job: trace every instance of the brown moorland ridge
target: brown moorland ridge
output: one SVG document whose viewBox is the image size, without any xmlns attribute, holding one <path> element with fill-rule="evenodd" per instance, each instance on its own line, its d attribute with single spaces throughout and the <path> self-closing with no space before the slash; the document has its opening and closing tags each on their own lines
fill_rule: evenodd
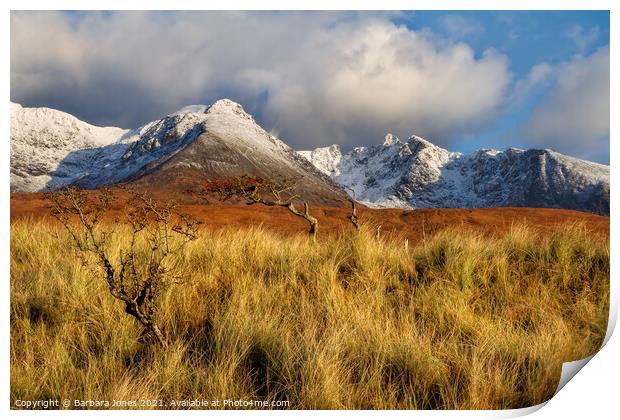
<svg viewBox="0 0 620 420">
<path fill-rule="evenodd" d="M 485 235 L 502 235 L 515 226 L 525 225 L 543 235 L 567 224 L 579 224 L 593 234 L 608 238 L 610 230 L 610 217 L 579 211 L 543 208 L 491 208 L 469 209 L 450 208 L 405 210 L 401 209 L 371 209 L 359 205 L 358 212 L 361 221 L 374 229 L 379 227 L 382 235 L 394 236 L 416 241 L 429 237 L 440 231 L 450 228 L 468 230 Z M 306 234 L 308 224 L 283 208 L 265 206 L 258 204 L 250 206 L 240 203 L 224 203 L 210 199 L 206 202 L 188 193 L 182 200 L 178 194 L 163 190 L 151 192 L 156 199 L 163 201 L 174 200 L 180 203 L 178 211 L 192 215 L 210 229 L 261 227 L 284 235 Z M 42 193 L 12 193 L 10 201 L 10 213 L 11 223 L 26 219 L 56 221 L 49 215 L 49 202 Z M 319 236 L 337 234 L 354 229 L 347 218 L 350 209 L 324 206 L 310 206 L 310 213 L 319 219 Z M 122 192 L 115 192 L 119 198 L 113 205 L 108 220 L 122 220 L 124 213 L 124 199 L 128 196 Z"/>
</svg>

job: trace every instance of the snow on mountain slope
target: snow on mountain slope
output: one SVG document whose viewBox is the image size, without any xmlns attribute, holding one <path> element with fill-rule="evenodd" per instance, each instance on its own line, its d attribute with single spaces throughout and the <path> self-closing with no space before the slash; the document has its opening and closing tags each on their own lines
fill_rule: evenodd
<svg viewBox="0 0 620 420">
<path fill-rule="evenodd" d="M 120 181 L 130 176 L 151 162 L 177 152 L 207 129 L 227 134 L 233 134 L 242 139 L 249 133 L 252 137 L 249 142 L 256 141 L 262 130 L 242 109 L 239 105 L 229 100 L 221 100 L 211 105 L 194 105 L 185 107 L 174 113 L 133 130 L 129 130 L 113 127 L 97 127 L 81 121 L 69 114 L 48 108 L 26 108 L 11 102 L 11 191 L 39 191 L 76 183 L 81 186 L 91 188 Z M 283 143 L 269 135 L 269 147 L 282 147 Z M 235 112 L 239 118 L 231 118 Z"/>
<path fill-rule="evenodd" d="M 11 121 L 11 191 L 36 191 L 44 189 L 51 180 L 61 184 L 69 183 L 91 166 L 99 148 L 107 146 L 119 140 L 128 131 L 114 127 L 97 127 L 81 121 L 69 114 L 48 108 L 26 108 L 14 103 L 10 103 Z M 82 151 L 80 159 L 72 159 L 70 154 L 78 150 Z"/>
<path fill-rule="evenodd" d="M 160 120 L 152 122 L 128 133 L 117 143 L 101 151 L 97 166 L 82 175 L 77 184 L 84 187 L 93 188 L 144 175 L 146 171 L 165 162 L 169 161 L 196 140 L 205 132 L 224 140 L 226 150 L 233 150 L 249 160 L 260 156 L 258 164 L 269 159 L 275 167 L 282 165 L 290 166 L 307 165 L 314 170 L 312 166 L 302 159 L 284 143 L 268 133 L 258 125 L 252 117 L 244 111 L 241 105 L 227 99 L 221 99 L 210 106 L 196 105 L 184 108 Z M 199 162 L 204 156 L 192 156 L 174 161 L 177 169 L 189 168 L 204 169 Z M 213 154 L 205 153 L 210 164 L 218 157 Z M 127 145 L 124 149 L 120 144 Z"/>
<path fill-rule="evenodd" d="M 87 188 L 94 188 L 111 184 L 125 180 L 150 163 L 159 159 L 172 156 L 197 138 L 205 129 L 203 125 L 206 118 L 205 114 L 191 112 L 185 113 L 177 112 L 159 120 L 151 122 L 134 130 L 129 131 L 115 143 L 100 149 L 94 163 L 89 169 L 73 180 L 73 184 Z"/>
<path fill-rule="evenodd" d="M 70 184 L 91 188 L 128 181 L 160 186 L 178 184 L 182 179 L 189 180 L 250 175 L 273 179 L 293 178 L 301 181 L 300 194 L 324 202 L 346 199 L 339 185 L 359 201 L 372 207 L 487 207 L 510 206 L 555 207 L 609 214 L 609 167 L 571 157 L 549 150 L 481 150 L 470 154 L 452 153 L 414 135 L 404 142 L 388 133 L 381 145 L 355 148 L 344 155 L 338 145 L 297 153 L 284 143 L 267 132 L 237 103 L 223 98 L 212 105 L 193 105 L 133 130 L 110 127 L 95 127 L 65 113 L 47 108 L 26 108 L 11 103 L 11 191 L 42 191 Z"/>
<path fill-rule="evenodd" d="M 223 98 L 210 106 L 193 105 L 133 130 L 95 127 L 82 122 L 67 114 L 47 109 L 12 106 L 11 145 L 12 149 L 11 172 L 11 191 L 39 191 L 52 189 L 70 184 L 85 188 L 95 188 L 121 182 L 140 182 L 144 185 L 180 189 L 193 189 L 192 185 L 206 180 L 248 175 L 277 180 L 294 179 L 298 181 L 299 192 L 317 202 L 332 202 L 347 199 L 341 188 L 283 142 L 267 132 L 238 104 Z"/>
<path fill-rule="evenodd" d="M 220 100 L 205 110 L 204 114 L 185 114 L 185 118 L 199 118 L 200 124 L 188 140 L 181 140 L 179 145 L 174 151 L 168 152 L 153 160 L 125 179 L 145 185 L 175 185 L 177 190 L 191 191 L 200 188 L 202 180 L 233 178 L 244 176 L 253 176 L 268 180 L 295 180 L 296 185 L 295 192 L 310 202 L 337 205 L 347 199 L 346 193 L 327 176 L 323 174 L 305 159 L 280 140 L 270 134 L 257 124 L 251 115 L 247 114 L 240 105 L 229 100 Z"/>
<path fill-rule="evenodd" d="M 227 139 L 228 141 L 240 146 L 247 147 L 251 150 L 261 149 L 275 152 L 279 152 L 283 150 L 292 150 L 283 142 L 267 132 L 259 125 L 256 122 L 252 116 L 246 113 L 241 105 L 228 99 L 221 99 L 216 102 L 206 110 L 205 126 L 208 131 Z"/>
<path fill-rule="evenodd" d="M 533 149 L 528 150 L 510 149 L 504 152 L 485 149 L 470 154 L 452 153 L 416 136 L 411 136 L 405 143 L 388 133 L 382 145 L 354 148 L 351 152 L 343 154 L 337 145 L 299 153 L 339 184 L 357 200 L 371 207 L 429 208 L 440 207 L 485 207 L 518 206 L 564 208 L 590 211 L 602 214 L 609 214 L 609 167 L 604 165 L 573 158 L 547 149 L 543 150 Z"/>
<path fill-rule="evenodd" d="M 339 145 L 333 145 L 328 147 L 318 148 L 312 151 L 298 151 L 299 154 L 314 164 L 315 167 L 323 173 L 329 176 L 334 175 L 339 175 L 340 173 L 338 168 L 342 155 Z"/>
</svg>

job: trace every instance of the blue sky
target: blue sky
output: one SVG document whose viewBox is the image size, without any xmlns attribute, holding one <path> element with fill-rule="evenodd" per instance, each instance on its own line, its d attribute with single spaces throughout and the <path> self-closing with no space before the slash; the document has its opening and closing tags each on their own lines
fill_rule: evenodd
<svg viewBox="0 0 620 420">
<path fill-rule="evenodd" d="M 511 62 L 511 69 L 518 75 L 524 75 L 534 65 L 542 61 L 560 63 L 575 54 L 588 54 L 609 43 L 609 13 L 605 11 L 424 11 L 418 12 L 404 12 L 404 16 L 393 19 L 415 30 L 430 28 L 433 32 L 465 42 L 480 52 L 488 48 L 493 48 L 508 56 Z M 469 23 L 471 28 L 453 36 L 445 20 L 454 15 Z M 580 45 L 576 42 L 573 27 L 578 24 L 582 29 L 582 38 L 587 38 L 594 29 L 595 32 L 589 42 Z"/>
<path fill-rule="evenodd" d="M 605 11 L 418 11 L 414 12 L 66 12 L 11 12 L 11 100 L 26 106 L 46 106 L 64 110 L 94 124 L 135 127 L 189 104 L 210 103 L 225 96 L 241 103 L 266 128 L 299 150 L 339 143 L 345 148 L 381 143 L 385 133 L 391 132 L 404 139 L 414 133 L 450 150 L 468 152 L 479 148 L 542 147 L 603 163 L 609 163 L 609 13 Z"/>
<path fill-rule="evenodd" d="M 609 44 L 609 13 L 605 11 L 495 11 L 422 11 L 420 12 L 405 12 L 403 16 L 394 20 L 414 30 L 428 29 L 447 38 L 451 38 L 468 44 L 479 54 L 490 47 L 509 57 L 511 71 L 517 80 L 525 77 L 532 67 L 542 62 L 557 66 L 572 59 L 576 55 L 588 55 Z M 517 137 L 518 130 L 549 92 L 552 86 L 541 86 L 525 103 L 510 108 L 485 129 L 475 135 L 476 141 L 458 143 L 454 150 L 466 152 L 482 147 L 498 147 L 498 139 L 505 139 L 514 147 L 528 147 L 528 141 Z M 449 23 L 451 17 L 456 17 L 455 21 L 464 29 L 456 34 Z M 609 163 L 608 150 L 596 154 L 594 158 Z"/>
</svg>

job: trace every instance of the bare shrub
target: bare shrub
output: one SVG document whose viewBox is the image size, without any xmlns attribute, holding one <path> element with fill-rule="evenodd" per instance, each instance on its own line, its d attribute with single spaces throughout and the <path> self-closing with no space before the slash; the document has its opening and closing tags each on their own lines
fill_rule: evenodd
<svg viewBox="0 0 620 420">
<path fill-rule="evenodd" d="M 111 295 L 125 304 L 125 312 L 130 315 L 142 324 L 147 334 L 152 334 L 160 345 L 165 345 L 166 341 L 161 330 L 155 322 L 159 299 L 172 284 L 176 284 L 180 280 L 167 265 L 167 260 L 178 253 L 187 242 L 197 238 L 197 222 L 186 215 L 174 213 L 176 203 L 161 205 L 144 193 L 128 190 L 130 198 L 125 207 L 126 221 L 130 229 L 129 243 L 122 246 L 116 255 L 112 255 L 110 241 L 119 221 L 109 224 L 101 223 L 115 200 L 113 190 L 87 191 L 70 187 L 48 193 L 47 197 L 51 200 L 51 214 L 62 223 L 73 239 L 73 244 L 82 256 L 94 255 L 97 267 L 102 271 Z M 142 249 L 138 246 L 140 241 L 146 244 Z M 179 237 L 180 241 L 173 238 Z"/>
<path fill-rule="evenodd" d="M 230 181 L 212 181 L 207 183 L 205 192 L 214 192 L 218 194 L 223 201 L 236 197 L 243 199 L 247 205 L 262 204 L 268 206 L 277 206 L 285 208 L 295 215 L 302 218 L 308 222 L 309 226 L 309 235 L 313 242 L 316 242 L 316 238 L 318 225 L 318 219 L 313 216 L 309 213 L 309 206 L 307 202 L 302 200 L 294 191 L 296 184 L 294 181 L 290 180 L 279 182 L 266 181 L 258 178 L 244 177 L 240 177 Z M 297 200 L 303 202 L 303 211 L 298 210 L 293 202 Z"/>
</svg>

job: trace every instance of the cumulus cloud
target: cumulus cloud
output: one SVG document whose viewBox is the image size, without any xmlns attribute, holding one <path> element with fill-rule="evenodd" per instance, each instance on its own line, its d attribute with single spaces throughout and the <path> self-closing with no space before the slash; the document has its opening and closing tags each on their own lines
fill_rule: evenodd
<svg viewBox="0 0 620 420">
<path fill-rule="evenodd" d="M 240 102 L 262 122 L 266 129 L 278 132 L 285 141 L 297 148 L 308 148 L 337 142 L 350 145 L 377 143 L 387 130 L 404 137 L 415 132 L 446 146 L 451 139 L 476 131 L 499 110 L 512 80 L 506 57 L 490 50 L 479 56 L 466 44 L 438 39 L 431 34 L 411 30 L 392 22 L 389 15 L 375 13 L 305 12 L 125 12 L 103 13 L 11 12 L 11 96 L 14 101 L 63 109 L 93 123 L 132 127 L 174 111 L 184 105 L 227 97 Z"/>
<path fill-rule="evenodd" d="M 522 128 L 522 134 L 532 145 L 540 147 L 550 147 L 562 152 L 592 159 L 606 161 L 609 157 L 610 109 L 610 65 L 609 46 L 601 48 L 588 57 L 578 56 L 559 68 L 555 84 L 549 95 L 541 105 L 535 109 L 532 115 Z"/>
</svg>

